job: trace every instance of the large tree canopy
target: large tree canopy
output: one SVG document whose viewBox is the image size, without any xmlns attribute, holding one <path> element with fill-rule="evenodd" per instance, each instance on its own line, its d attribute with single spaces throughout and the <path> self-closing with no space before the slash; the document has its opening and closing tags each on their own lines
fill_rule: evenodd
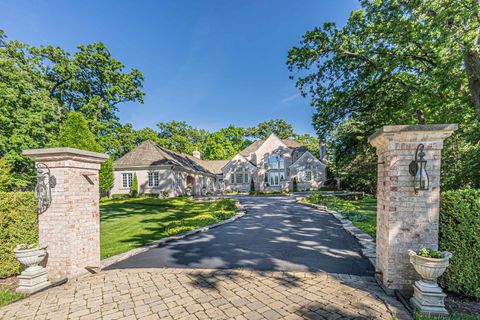
<svg viewBox="0 0 480 320">
<path fill-rule="evenodd" d="M 466 114 L 473 115 L 477 88 L 476 78 L 480 75 L 465 67 L 465 57 L 473 61 L 478 58 L 479 17 L 478 0 L 413 0 L 407 1 L 393 0 L 381 1 L 363 0 L 361 10 L 352 12 L 347 24 L 341 29 L 333 23 L 328 23 L 305 34 L 299 47 L 295 47 L 290 50 L 287 63 L 303 95 L 311 95 L 311 104 L 318 109 L 313 123 L 320 134 L 327 135 L 347 117 L 367 115 L 377 122 L 410 123 L 416 119 L 417 110 L 423 110 L 427 122 L 457 121 L 462 122 Z M 469 91 L 468 78 L 472 84 Z"/>
<path fill-rule="evenodd" d="M 78 111 L 85 117 L 91 130 L 102 147 L 110 153 L 110 147 L 119 148 L 113 142 L 122 130 L 117 115 L 119 103 L 134 101 L 143 102 L 143 93 L 142 89 L 143 75 L 137 70 L 126 71 L 124 65 L 112 57 L 105 45 L 100 43 L 79 46 L 77 51 L 73 56 L 59 47 L 47 46 L 34 47 L 14 40 L 7 40 L 4 32 L 0 30 L 0 153 L 12 168 L 12 173 L 16 178 L 16 188 L 32 182 L 33 169 L 32 162 L 21 155 L 23 149 L 44 147 L 50 145 L 56 145 L 60 129 L 70 111 Z"/>
<path fill-rule="evenodd" d="M 480 113 L 480 62 L 479 57 L 480 17 L 478 0 L 362 0 L 360 10 L 352 12 L 345 26 L 340 28 L 333 23 L 328 23 L 304 34 L 300 46 L 290 49 L 287 64 L 302 94 L 311 98 L 311 105 L 317 108 L 312 122 L 320 136 L 336 139 L 331 145 L 336 159 L 332 163 L 336 175 L 354 177 L 350 168 L 370 168 L 369 162 L 374 162 L 373 149 L 369 147 L 366 137 L 380 126 L 391 124 L 438 123 L 460 123 L 460 128 L 456 135 L 458 143 L 447 142 L 443 185 L 451 188 L 458 187 L 460 183 L 450 184 L 455 180 L 451 168 L 457 168 L 456 173 L 469 178 L 462 181 L 461 186 L 478 186 L 480 168 L 476 165 L 456 165 L 451 154 L 455 153 L 463 158 L 475 159 L 474 163 L 480 163 L 479 125 L 476 119 Z M 356 170 L 364 181 L 372 183 L 364 189 L 371 190 L 375 183 L 374 171 L 369 174 Z"/>
</svg>

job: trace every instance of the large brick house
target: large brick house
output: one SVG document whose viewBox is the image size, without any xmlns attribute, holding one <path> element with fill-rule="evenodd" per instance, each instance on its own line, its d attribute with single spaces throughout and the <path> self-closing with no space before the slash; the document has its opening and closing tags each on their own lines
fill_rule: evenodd
<svg viewBox="0 0 480 320">
<path fill-rule="evenodd" d="M 299 190 L 311 190 L 318 189 L 324 182 L 326 178 L 326 164 L 315 156 L 309 149 L 294 140 L 278 138 L 274 133 L 266 139 L 254 142 L 230 160 L 219 160 L 213 161 L 201 159 L 201 154 L 197 150 L 191 155 L 180 154 L 161 147 L 149 140 L 145 141 L 136 148 L 115 162 L 114 168 L 114 185 L 110 193 L 115 194 L 129 193 L 131 188 L 134 174 L 138 177 L 139 193 L 156 193 L 171 196 L 176 196 L 188 194 L 201 195 L 237 191 L 249 191 L 252 179 L 257 191 L 293 191 L 293 179 L 297 180 Z"/>
</svg>

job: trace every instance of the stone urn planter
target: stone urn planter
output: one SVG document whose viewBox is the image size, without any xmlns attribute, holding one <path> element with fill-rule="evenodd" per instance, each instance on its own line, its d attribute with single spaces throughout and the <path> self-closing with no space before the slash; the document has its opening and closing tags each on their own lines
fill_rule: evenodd
<svg viewBox="0 0 480 320">
<path fill-rule="evenodd" d="M 17 292 L 32 293 L 40 290 L 51 284 L 48 280 L 47 271 L 44 267 L 40 265 L 47 255 L 46 245 L 41 245 L 33 247 L 23 245 L 19 245 L 14 249 L 14 253 L 19 262 L 27 267 L 18 277 L 19 281 L 19 287 L 17 288 Z"/>
<path fill-rule="evenodd" d="M 410 261 L 417 273 L 421 276 L 421 280 L 415 282 L 414 287 L 414 294 L 410 301 L 419 312 L 440 315 L 448 314 L 448 312 L 445 308 L 444 299 L 446 296 L 438 285 L 437 280 L 445 271 L 449 265 L 449 261 L 452 256 L 451 252 L 442 252 L 440 258 L 436 258 L 420 256 L 416 252 L 409 250 Z"/>
</svg>

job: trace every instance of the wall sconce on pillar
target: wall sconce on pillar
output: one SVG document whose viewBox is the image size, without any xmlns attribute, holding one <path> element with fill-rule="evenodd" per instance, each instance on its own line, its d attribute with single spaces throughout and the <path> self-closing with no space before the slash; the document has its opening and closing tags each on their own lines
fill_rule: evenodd
<svg viewBox="0 0 480 320">
<path fill-rule="evenodd" d="M 424 150 L 424 144 L 419 144 L 416 149 L 415 156 L 415 160 L 410 163 L 409 168 L 409 172 L 414 178 L 413 186 L 415 191 L 416 192 L 420 190 L 429 190 L 429 179 L 428 175 L 426 171 L 426 165 L 427 161 L 424 158 L 425 155 Z"/>
</svg>

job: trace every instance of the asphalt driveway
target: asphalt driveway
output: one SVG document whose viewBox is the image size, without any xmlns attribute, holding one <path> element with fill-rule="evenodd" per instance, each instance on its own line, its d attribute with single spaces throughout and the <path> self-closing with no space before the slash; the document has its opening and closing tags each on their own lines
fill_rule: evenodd
<svg viewBox="0 0 480 320">
<path fill-rule="evenodd" d="M 366 276 L 373 276 L 373 269 L 367 259 L 361 255 L 360 246 L 354 237 L 347 233 L 335 218 L 330 215 L 296 203 L 294 197 L 264 197 L 238 196 L 248 213 L 242 218 L 232 223 L 155 248 L 110 266 L 106 269 L 147 268 L 172 267 L 181 268 L 221 269 L 244 268 L 257 270 L 286 271 L 319 271 Z"/>
</svg>

